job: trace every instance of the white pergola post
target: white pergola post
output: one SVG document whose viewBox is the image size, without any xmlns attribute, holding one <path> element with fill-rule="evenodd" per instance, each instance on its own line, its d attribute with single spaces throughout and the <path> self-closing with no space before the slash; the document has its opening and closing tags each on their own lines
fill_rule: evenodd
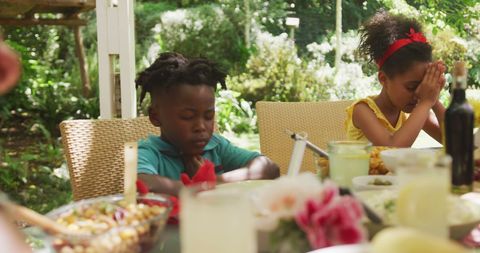
<svg viewBox="0 0 480 253">
<path fill-rule="evenodd" d="M 342 0 L 336 0 L 336 39 L 335 60 L 335 75 L 337 75 L 340 67 L 341 61 L 341 51 L 342 27 Z"/>
<path fill-rule="evenodd" d="M 121 118 L 133 118 L 137 116 L 136 107 L 136 91 L 134 82 L 135 78 L 135 54 L 134 25 L 134 0 L 96 0 L 98 50 L 99 76 L 100 117 L 104 119 L 114 118 L 116 116 L 115 90 L 116 84 L 120 83 Z"/>
</svg>

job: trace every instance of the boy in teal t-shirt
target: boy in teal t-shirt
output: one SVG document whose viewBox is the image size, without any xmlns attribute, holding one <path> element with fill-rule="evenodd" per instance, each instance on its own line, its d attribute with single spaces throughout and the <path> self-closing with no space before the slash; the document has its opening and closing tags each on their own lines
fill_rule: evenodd
<svg viewBox="0 0 480 253">
<path fill-rule="evenodd" d="M 265 156 L 233 146 L 227 139 L 213 133 L 215 110 L 215 90 L 218 83 L 224 88 L 225 74 L 219 71 L 214 63 L 204 59 L 189 59 L 177 53 L 163 53 L 154 63 L 140 74 L 136 82 L 142 89 L 141 102 L 148 91 L 151 97 L 151 104 L 148 110 L 150 121 L 161 129 L 161 136 L 150 136 L 145 140 L 139 141 L 138 156 L 138 173 L 139 179 L 146 183 L 150 191 L 177 195 L 182 185 L 179 179 L 182 172 L 192 178 L 206 159 L 214 164 L 217 182 L 229 182 L 253 179 L 272 179 L 279 176 L 279 167 Z"/>
</svg>

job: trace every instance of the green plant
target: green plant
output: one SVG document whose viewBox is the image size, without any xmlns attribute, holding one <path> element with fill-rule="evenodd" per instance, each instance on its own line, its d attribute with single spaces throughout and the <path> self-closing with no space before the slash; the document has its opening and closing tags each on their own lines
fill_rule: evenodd
<svg viewBox="0 0 480 253">
<path fill-rule="evenodd" d="M 246 40 L 246 29 L 250 28 L 250 32 L 256 29 L 262 29 L 274 34 L 282 33 L 286 29 L 284 22 L 285 18 L 291 11 L 289 8 L 289 2 L 282 0 L 272 0 L 268 1 L 260 0 L 219 0 L 220 5 L 228 18 L 236 28 L 236 29 L 243 40 Z M 251 37 L 249 42 L 253 42 Z"/>
<path fill-rule="evenodd" d="M 436 59 L 442 59 L 446 66 L 453 66 L 455 62 L 461 60 L 465 60 L 466 56 L 467 49 L 465 44 L 466 44 L 464 40 L 455 35 L 454 31 L 451 29 L 447 29 L 437 33 L 434 37 L 431 42 L 433 49 L 433 54 Z"/>
<path fill-rule="evenodd" d="M 63 65 L 69 61 L 59 58 L 61 54 L 58 42 L 60 39 L 58 33 L 62 30 L 57 31 L 53 30 L 45 34 L 48 38 L 45 46 L 53 49 L 49 51 L 41 51 L 44 55 L 37 55 L 38 50 L 34 46 L 28 45 L 23 45 L 16 42 L 6 41 L 12 46 L 21 54 L 24 72 L 22 78 L 18 87 L 5 97 L 0 98 L 0 101 L 2 118 L 11 119 L 13 112 L 17 114 L 23 114 L 31 123 L 30 127 L 35 124 L 44 126 L 49 131 L 51 136 L 55 137 L 59 135 L 58 125 L 62 120 L 74 118 L 93 118 L 98 117 L 99 112 L 97 90 L 98 86 L 94 85 L 93 90 L 95 96 L 91 98 L 85 98 L 80 95 L 80 86 L 62 80 L 71 80 L 71 73 L 79 73 L 74 71 L 70 72 L 65 69 Z M 2 124 L 6 124 L 6 119 Z"/>
<path fill-rule="evenodd" d="M 218 125 L 220 132 L 233 132 L 237 134 L 248 133 L 258 133 L 258 130 L 256 126 L 256 114 L 250 103 L 240 98 L 240 93 L 234 91 L 228 90 L 220 90 L 217 92 L 216 105 L 216 121 Z"/>
<path fill-rule="evenodd" d="M 140 2 L 135 4 L 135 31 L 136 45 L 135 49 L 136 53 L 136 61 L 139 69 L 143 69 L 147 65 L 151 63 L 155 59 L 157 55 L 152 55 L 150 60 L 148 55 L 149 47 L 156 41 L 155 34 L 151 31 L 155 26 L 161 22 L 161 17 L 164 12 L 169 11 L 175 10 L 176 6 L 172 3 L 160 2 Z"/>
<path fill-rule="evenodd" d="M 0 185 L 0 190 L 8 194 L 13 201 L 31 208 L 41 213 L 45 213 L 61 205 L 68 203 L 71 199 L 71 191 L 69 181 L 58 173 L 61 168 L 63 161 L 63 155 L 57 144 L 33 144 L 20 154 L 10 149 L 0 150 Z"/>
<path fill-rule="evenodd" d="M 242 40 L 236 32 L 234 26 L 226 17 L 221 8 L 216 5 L 203 5 L 189 9 L 179 9 L 175 11 L 169 11 L 162 14 L 161 22 L 155 29 L 157 33 L 157 41 L 161 51 L 173 51 L 181 53 L 191 57 L 204 57 L 219 63 L 220 66 L 224 67 L 230 72 L 234 72 L 242 67 L 248 57 L 249 53 L 245 47 Z"/>
<path fill-rule="evenodd" d="M 474 7 L 479 4 L 477 0 L 450 1 L 448 0 L 406 0 L 407 3 L 420 11 L 422 15 L 419 16 L 425 23 L 434 24 L 433 32 L 441 31 L 448 27 L 452 27 L 460 35 L 466 35 L 468 31 L 464 25 L 469 23 L 473 20 L 480 18 L 480 13 Z"/>
<path fill-rule="evenodd" d="M 286 34 L 282 34 L 278 36 L 274 36 L 266 32 L 258 32 L 256 36 L 255 51 L 249 59 L 246 65 L 247 71 L 239 76 L 232 76 L 227 79 L 227 85 L 233 90 L 240 92 L 243 98 L 254 103 L 260 100 L 287 101 L 306 101 L 317 100 L 325 97 L 325 87 L 315 81 L 314 74 L 307 65 L 297 54 L 296 47 Z"/>
</svg>

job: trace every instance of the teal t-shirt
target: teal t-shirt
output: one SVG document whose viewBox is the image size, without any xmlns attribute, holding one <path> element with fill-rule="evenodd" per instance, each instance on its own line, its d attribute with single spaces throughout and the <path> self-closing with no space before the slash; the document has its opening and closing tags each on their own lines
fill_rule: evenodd
<svg viewBox="0 0 480 253">
<path fill-rule="evenodd" d="M 159 136 L 150 135 L 147 139 L 139 141 L 138 148 L 138 173 L 142 173 L 163 176 L 175 180 L 179 180 L 181 173 L 186 172 L 179 154 L 175 147 L 161 139 Z M 261 155 L 257 152 L 249 151 L 232 145 L 227 139 L 217 134 L 213 134 L 210 140 L 204 149 L 204 153 L 202 157 L 209 160 L 215 164 L 215 170 L 217 175 L 243 167 L 248 164 L 248 162 Z"/>
</svg>

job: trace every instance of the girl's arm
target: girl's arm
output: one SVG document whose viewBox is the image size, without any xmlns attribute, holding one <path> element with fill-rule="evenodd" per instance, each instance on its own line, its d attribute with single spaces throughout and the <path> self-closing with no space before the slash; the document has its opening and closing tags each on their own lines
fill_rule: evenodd
<svg viewBox="0 0 480 253">
<path fill-rule="evenodd" d="M 364 103 L 359 103 L 354 107 L 353 114 L 353 122 L 356 127 L 362 130 L 367 139 L 375 146 L 411 147 L 425 123 L 428 117 L 431 106 L 426 102 L 420 102 L 413 110 L 410 115 L 410 116 L 399 130 L 392 134 L 381 124 L 373 111 Z"/>
<path fill-rule="evenodd" d="M 443 87 L 445 80 L 443 76 L 445 69 L 442 62 L 439 61 L 428 66 L 422 81 L 414 93 L 418 98 L 418 102 L 416 106 L 412 111 L 409 117 L 398 131 L 392 134 L 385 129 L 378 120 L 373 112 L 366 104 L 362 103 L 357 104 L 354 108 L 353 115 L 353 122 L 356 127 L 361 129 L 373 145 L 385 146 L 410 147 L 414 142 L 430 115 L 430 109 L 434 109 L 437 113 L 441 114 L 442 110 L 437 104 L 440 91 Z"/>
<path fill-rule="evenodd" d="M 231 171 L 224 173 L 218 177 L 218 182 L 232 182 L 248 180 L 267 179 L 272 179 L 276 178 L 280 176 L 280 171 L 278 166 L 268 158 L 265 156 L 258 156 L 249 162 L 245 168 L 241 168 Z"/>
<path fill-rule="evenodd" d="M 142 173 L 138 174 L 138 179 L 142 181 L 148 186 L 149 190 L 149 191 L 157 193 L 163 193 L 175 196 L 178 196 L 180 189 L 183 185 L 180 181 L 173 180 L 169 178 L 157 175 L 145 174 Z"/>
<path fill-rule="evenodd" d="M 440 102 L 441 101 L 437 101 L 435 105 L 432 107 L 433 113 L 430 113 L 429 117 L 425 123 L 424 127 L 423 125 L 423 130 L 426 132 L 433 138 L 439 142 L 442 143 L 442 131 L 441 124 L 444 120 L 445 108 Z"/>
</svg>

